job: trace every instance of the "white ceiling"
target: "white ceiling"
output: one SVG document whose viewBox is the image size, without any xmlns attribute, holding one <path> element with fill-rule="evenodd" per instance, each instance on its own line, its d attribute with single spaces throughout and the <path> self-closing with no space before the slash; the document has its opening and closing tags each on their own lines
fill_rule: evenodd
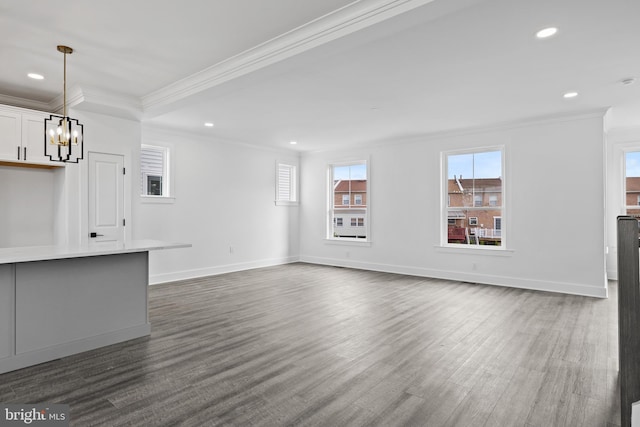
<svg viewBox="0 0 640 427">
<path fill-rule="evenodd" d="M 525 119 L 612 107 L 613 127 L 640 126 L 640 4 L 637 0 L 316 0 L 182 0 L 178 2 L 136 0 L 100 2 L 81 0 L 21 0 L 0 3 L 0 102 L 45 109 L 58 105 L 62 87 L 62 56 L 54 46 L 66 43 L 76 50 L 68 59 L 68 84 L 75 96 L 76 108 L 134 117 L 155 125 L 257 145 L 290 148 L 289 140 L 298 140 L 295 150 L 306 151 L 409 138 L 441 131 L 498 124 Z M 558 35 L 545 40 L 534 39 L 535 31 L 548 26 L 559 27 Z M 25 77 L 29 71 L 44 74 L 45 80 L 35 81 Z M 570 89 L 580 92 L 578 97 L 568 100 L 561 95 Z M 638 76 L 638 83 L 624 86 L 620 80 Z M 214 121 L 215 128 L 204 128 L 204 121 Z"/>
</svg>

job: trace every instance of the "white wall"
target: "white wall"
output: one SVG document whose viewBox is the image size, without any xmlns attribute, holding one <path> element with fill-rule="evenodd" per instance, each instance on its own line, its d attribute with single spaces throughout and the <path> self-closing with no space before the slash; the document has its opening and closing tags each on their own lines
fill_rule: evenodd
<svg viewBox="0 0 640 427">
<path fill-rule="evenodd" d="M 164 240 L 191 243 L 193 248 L 151 253 L 150 282 L 154 283 L 302 260 L 312 262 L 510 286 L 606 297 L 605 247 L 609 245 L 609 274 L 615 273 L 615 232 L 611 231 L 619 208 L 613 176 L 621 172 L 614 154 L 624 146 L 640 143 L 640 131 L 610 136 L 607 147 L 607 219 L 605 228 L 605 152 L 602 113 L 533 122 L 496 129 L 436 136 L 408 142 L 392 141 L 365 149 L 306 154 L 300 159 L 294 152 L 269 150 L 198 136 L 168 132 L 141 126 L 140 122 L 80 111 L 70 112 L 85 125 L 85 160 L 57 171 L 0 168 L 2 199 L 0 214 L 7 219 L 0 246 L 14 246 L 19 244 L 78 243 L 87 242 L 87 157 L 89 151 L 123 154 L 127 168 L 127 238 Z M 440 247 L 440 151 L 498 145 L 505 145 L 506 169 L 506 210 L 503 222 L 509 234 L 507 250 L 501 253 Z M 326 172 L 327 162 L 363 158 L 370 161 L 371 246 L 337 245 L 325 241 L 327 185 Z M 172 150 L 175 198 L 172 203 L 158 204 L 144 203 L 139 195 L 138 160 L 140 143 L 170 146 Z M 300 208 L 274 205 L 276 160 L 300 165 Z M 28 218 L 37 226 L 29 227 L 29 235 L 19 234 L 21 221 Z M 27 209 L 32 198 L 40 202 L 37 209 Z"/>
<path fill-rule="evenodd" d="M 603 112 L 536 122 L 498 129 L 431 137 L 418 141 L 387 144 L 360 150 L 316 153 L 303 155 L 301 167 L 302 179 L 300 233 L 300 259 L 304 261 L 467 281 L 605 297 L 607 293 L 605 272 L 604 153 Z M 504 227 L 508 233 L 508 249 L 502 252 L 440 247 L 441 199 L 440 155 L 442 151 L 504 145 L 506 162 Z M 370 158 L 370 205 L 371 245 L 336 245 L 325 240 L 327 187 L 326 172 L 328 162 L 355 158 Z"/>
<path fill-rule="evenodd" d="M 275 171 L 277 159 L 298 164 L 298 155 L 292 152 L 268 150 L 199 136 L 180 134 L 143 127 L 143 144 L 169 146 L 171 150 L 175 196 L 173 203 L 146 203 L 138 196 L 134 208 L 133 238 L 138 239 L 156 239 L 193 244 L 192 248 L 151 253 L 150 278 L 153 283 L 234 271 L 295 261 L 298 254 L 298 207 L 275 206 Z M 139 193 L 137 181 L 133 187 Z"/>
<path fill-rule="evenodd" d="M 147 128 L 143 129 L 139 122 L 75 109 L 70 114 L 84 125 L 85 157 L 79 164 L 69 164 L 62 171 L 58 184 L 50 184 L 39 189 L 40 195 L 60 200 L 59 204 L 46 210 L 58 210 L 54 216 L 61 219 L 59 226 L 55 228 L 62 237 L 60 243 L 82 244 L 88 242 L 88 153 L 92 151 L 124 155 L 128 172 L 125 178 L 125 216 L 127 220 L 126 239 L 152 239 L 191 243 L 193 248 L 150 252 L 150 282 L 154 283 L 297 261 L 298 249 L 298 207 L 275 206 L 275 171 L 277 159 L 298 165 L 298 155 L 291 151 L 264 150 L 254 147 Z M 172 203 L 159 204 L 145 203 L 139 194 L 139 159 L 140 143 L 169 146 L 173 160 L 173 174 L 175 197 Z M 56 189 L 58 194 L 52 197 L 51 192 Z M 52 229 L 49 223 L 45 228 Z"/>
<path fill-rule="evenodd" d="M 54 244 L 56 240 L 55 227 L 57 215 L 56 213 L 60 202 L 57 189 L 61 186 L 64 175 L 64 169 L 41 169 L 0 166 L 0 247 L 8 247 L 50 245 Z"/>
<path fill-rule="evenodd" d="M 84 244 L 88 242 L 88 164 L 89 152 L 96 152 L 122 155 L 124 159 L 124 166 L 129 172 L 125 177 L 125 218 L 129 221 L 132 217 L 132 207 L 134 200 L 131 190 L 132 183 L 134 179 L 132 165 L 135 160 L 134 155 L 139 148 L 141 137 L 141 126 L 139 122 L 96 113 L 87 112 L 79 110 L 71 110 L 70 116 L 79 120 L 84 126 L 84 159 L 77 164 L 67 164 L 65 171 L 66 179 L 63 197 L 65 198 L 65 209 L 61 214 L 65 220 L 67 242 L 73 244 Z M 131 239 L 131 227 L 125 227 L 125 239 Z"/>
</svg>

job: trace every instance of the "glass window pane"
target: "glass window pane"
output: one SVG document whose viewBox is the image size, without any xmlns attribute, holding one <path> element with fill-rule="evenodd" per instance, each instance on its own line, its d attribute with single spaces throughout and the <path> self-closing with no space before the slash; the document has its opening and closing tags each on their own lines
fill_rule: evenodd
<svg viewBox="0 0 640 427">
<path fill-rule="evenodd" d="M 625 206 L 636 206 L 640 205 L 640 152 L 627 152 L 625 155 L 625 189 L 626 195 Z M 636 216 L 635 209 L 633 211 L 627 208 L 627 214 Z"/>
<path fill-rule="evenodd" d="M 447 167 L 447 234 L 447 243 L 454 244 L 502 245 L 502 193 L 503 189 L 502 178 L 502 150 L 495 150 L 471 153 L 447 155 L 446 161 Z"/>
<path fill-rule="evenodd" d="M 329 221 L 333 228 L 328 234 L 332 238 L 350 238 L 367 239 L 367 233 L 364 218 L 367 214 L 367 194 L 368 188 L 366 162 L 347 165 L 332 165 L 330 170 L 332 179 L 331 196 L 332 205 L 329 215 L 335 218 L 339 217 L 345 219 L 339 224 L 335 221 Z"/>
</svg>

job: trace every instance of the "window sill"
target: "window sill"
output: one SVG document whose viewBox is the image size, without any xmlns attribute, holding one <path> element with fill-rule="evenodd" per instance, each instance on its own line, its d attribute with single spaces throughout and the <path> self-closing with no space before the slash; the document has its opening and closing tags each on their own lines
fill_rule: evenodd
<svg viewBox="0 0 640 427">
<path fill-rule="evenodd" d="M 342 238 L 344 239 L 337 239 L 327 238 L 325 240 L 325 244 L 334 245 L 352 246 L 371 247 L 372 242 L 370 240 L 356 239 Z"/>
<path fill-rule="evenodd" d="M 278 206 L 297 206 L 300 204 L 296 201 L 275 201 L 275 205 Z"/>
<path fill-rule="evenodd" d="M 175 201 L 175 197 L 153 196 L 140 196 L 140 199 L 141 203 L 146 204 L 173 204 Z"/>
<path fill-rule="evenodd" d="M 516 252 L 513 250 L 500 247 L 496 247 L 477 245 L 435 245 L 436 252 L 458 254 L 466 254 L 481 255 L 494 256 L 511 257 Z"/>
</svg>

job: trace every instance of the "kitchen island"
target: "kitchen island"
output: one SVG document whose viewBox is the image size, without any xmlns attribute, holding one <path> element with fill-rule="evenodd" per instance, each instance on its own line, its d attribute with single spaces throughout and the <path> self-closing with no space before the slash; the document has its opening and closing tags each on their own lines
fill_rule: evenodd
<svg viewBox="0 0 640 427">
<path fill-rule="evenodd" d="M 0 373 L 14 370 L 123 341 L 149 335 L 151 330 L 147 313 L 149 265 L 149 251 L 189 247 L 192 245 L 149 240 L 141 240 L 124 243 L 114 242 L 91 243 L 84 246 L 51 246 L 8 248 L 0 248 Z"/>
</svg>

